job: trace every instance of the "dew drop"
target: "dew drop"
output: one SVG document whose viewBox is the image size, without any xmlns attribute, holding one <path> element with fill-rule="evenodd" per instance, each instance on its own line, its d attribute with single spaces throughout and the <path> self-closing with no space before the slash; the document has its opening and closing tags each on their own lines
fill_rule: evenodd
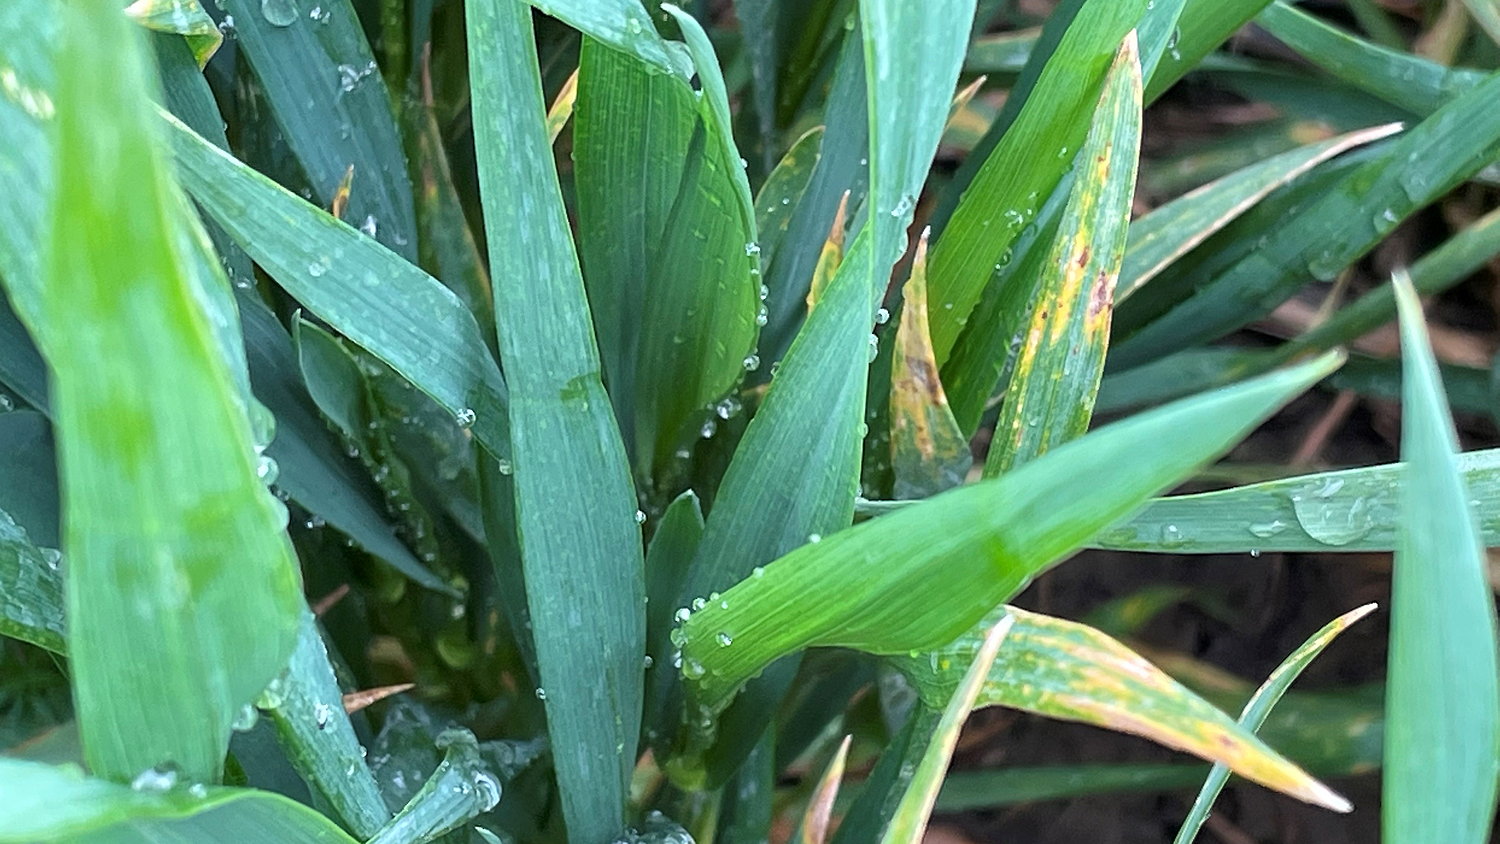
<svg viewBox="0 0 1500 844">
<path fill-rule="evenodd" d="M 750 354 L 744 358 L 742 363 L 745 370 L 748 371 L 756 371 L 760 365 L 760 359 L 758 355 L 754 354 Z"/>
<path fill-rule="evenodd" d="M 472 408 L 461 408 L 455 414 L 455 421 L 459 427 L 466 429 L 471 428 L 477 420 L 477 414 Z M 502 468 L 502 474 L 506 473 Z"/>
<path fill-rule="evenodd" d="M 298 12 L 292 0 L 261 0 L 261 12 L 266 21 L 274 26 L 283 27 L 289 26 L 295 22 L 298 16 Z"/>
<path fill-rule="evenodd" d="M 638 509 L 635 513 L 635 522 L 639 525 L 643 525 L 647 520 L 647 514 L 642 510 Z"/>
<path fill-rule="evenodd" d="M 721 647 L 729 647 L 732 643 L 732 637 L 726 632 L 722 631 L 716 634 L 715 639 L 716 643 Z"/>
<path fill-rule="evenodd" d="M 544 701 L 547 699 L 547 691 L 542 687 L 538 687 L 534 690 L 534 694 L 537 700 Z"/>
</svg>

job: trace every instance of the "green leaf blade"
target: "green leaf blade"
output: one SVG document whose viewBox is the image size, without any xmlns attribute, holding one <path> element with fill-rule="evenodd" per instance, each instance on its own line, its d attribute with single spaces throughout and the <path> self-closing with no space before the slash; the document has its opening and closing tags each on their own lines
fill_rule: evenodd
<svg viewBox="0 0 1500 844">
<path fill-rule="evenodd" d="M 299 578 L 284 530 L 286 511 L 259 481 L 250 417 L 207 312 L 208 285 L 218 285 L 227 298 L 227 280 L 196 275 L 189 254 L 193 226 L 159 151 L 161 141 L 144 92 L 151 90 L 138 33 L 129 27 L 116 4 L 101 1 L 68 11 L 58 59 L 55 214 L 46 285 L 35 302 L 17 302 L 35 329 L 54 376 L 52 386 L 63 479 L 68 620 L 76 705 L 87 758 L 97 774 L 123 780 L 168 761 L 199 782 L 217 779 L 235 713 L 280 670 L 292 646 L 301 599 Z"/>
<path fill-rule="evenodd" d="M 583 282 L 568 227 L 547 136 L 529 8 L 509 0 L 488 0 L 469 6 L 467 24 L 481 191 L 485 212 L 502 360 L 510 374 L 512 455 L 516 521 L 536 650 L 565 815 L 572 841 L 612 841 L 624 826 L 628 778 L 634 762 L 640 720 L 645 629 L 642 551 L 633 490 L 624 448 L 603 386 Z M 585 628 L 592 640 L 589 649 L 576 646 Z"/>
<path fill-rule="evenodd" d="M 1401 321 L 1404 368 L 1402 454 L 1409 461 L 1402 504 L 1403 525 L 1395 557 L 1387 696 L 1386 761 L 1382 792 L 1383 839 L 1391 843 L 1436 840 L 1479 843 L 1488 839 L 1496 802 L 1496 756 L 1500 749 L 1500 688 L 1497 684 L 1496 625 L 1492 594 L 1485 577 L 1485 561 L 1467 491 L 1455 464 L 1456 438 L 1415 292 L 1407 279 L 1399 275 L 1395 282 Z"/>
</svg>

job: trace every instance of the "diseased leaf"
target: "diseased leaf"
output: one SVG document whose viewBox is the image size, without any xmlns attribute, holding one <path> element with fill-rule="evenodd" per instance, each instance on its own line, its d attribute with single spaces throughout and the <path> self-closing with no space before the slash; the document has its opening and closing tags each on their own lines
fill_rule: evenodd
<svg viewBox="0 0 1500 844">
<path fill-rule="evenodd" d="M 1085 625 L 1005 607 L 947 646 L 927 656 L 895 658 L 897 664 L 916 687 L 923 700 L 933 707 L 952 696 L 981 643 L 981 634 L 997 616 L 1012 615 L 1015 624 L 976 699 L 975 707 L 1000 705 L 1128 733 L 1226 765 L 1249 779 L 1308 801 L 1346 812 L 1350 804 L 1263 744 L 1255 735 L 1119 642 Z"/>
<path fill-rule="evenodd" d="M 985 466 L 985 475 L 992 478 L 1047 451 L 1050 447 L 1077 438 L 1088 429 L 1103 368 L 1116 282 L 1124 253 L 1140 145 L 1141 117 L 1141 77 L 1136 37 L 1129 33 L 1108 73 L 1090 132 L 1078 156 L 1079 162 L 1053 244 L 1035 284 L 1029 316 L 1010 377 Z"/>
<path fill-rule="evenodd" d="M 899 499 L 922 499 L 961 484 L 973 461 L 967 439 L 954 419 L 940 381 L 929 334 L 926 282 L 927 240 L 925 232 L 916 249 L 910 278 L 903 289 L 903 307 L 893 355 L 890 396 L 891 458 L 894 475 L 893 495 Z"/>
</svg>

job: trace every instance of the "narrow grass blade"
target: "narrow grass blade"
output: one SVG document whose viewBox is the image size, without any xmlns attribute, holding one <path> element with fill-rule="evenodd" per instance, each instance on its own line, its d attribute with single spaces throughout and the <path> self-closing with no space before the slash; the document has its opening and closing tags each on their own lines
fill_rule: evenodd
<svg viewBox="0 0 1500 844">
<path fill-rule="evenodd" d="M 452 729 L 438 736 L 436 745 L 445 751 L 444 758 L 401 812 L 369 840 L 369 844 L 423 844 L 461 826 L 476 816 L 492 809 L 498 804 L 501 794 L 500 779 L 488 770 L 473 734 L 464 729 Z"/>
<path fill-rule="evenodd" d="M 555 144 L 563 129 L 575 111 L 580 72 L 576 70 L 568 78 L 548 109 L 546 123 L 549 142 Z"/>
<path fill-rule="evenodd" d="M 1376 609 L 1376 604 L 1367 604 L 1340 616 L 1321 629 L 1285 659 L 1271 674 L 1247 704 L 1239 720 L 1240 725 L 1253 732 L 1260 728 L 1266 717 L 1288 688 L 1311 662 L 1343 631 Z M 1222 763 L 1216 763 L 1194 801 L 1192 808 L 1174 840 L 1174 844 L 1190 844 L 1207 818 L 1212 805 L 1229 777 L 1230 768 Z"/>
<path fill-rule="evenodd" d="M 968 442 L 954 418 L 938 374 L 928 330 L 928 312 L 926 283 L 927 241 L 925 233 L 918 244 L 909 279 L 903 289 L 903 304 L 893 357 L 890 395 L 891 461 L 894 478 L 893 493 L 897 499 L 923 499 L 962 483 L 973 461 Z"/>
<path fill-rule="evenodd" d="M 1256 23 L 1310 62 L 1345 82 L 1420 116 L 1429 114 L 1445 102 L 1475 86 L 1486 77 L 1482 71 L 1446 67 L 1423 57 L 1370 43 L 1342 31 L 1301 10 L 1282 2 L 1273 2 L 1257 16 Z"/>
<path fill-rule="evenodd" d="M 691 60 L 681 44 L 669 41 L 661 37 L 650 14 L 639 0 L 524 0 L 539 11 L 563 21 L 590 37 L 637 58 L 658 69 L 687 80 L 692 70 Z"/>
<path fill-rule="evenodd" d="M 283 666 L 294 639 L 300 582 L 284 529 L 286 513 L 260 482 L 248 408 L 206 306 L 214 295 L 228 296 L 227 280 L 199 274 L 191 259 L 194 225 L 160 155 L 160 141 L 147 96 L 152 87 L 140 38 L 115 3 L 95 2 L 67 10 L 58 55 L 54 237 L 46 246 L 48 283 L 17 297 L 19 279 L 11 278 L 13 300 L 34 329 L 51 370 L 64 493 L 69 632 L 75 699 L 85 750 L 94 772 L 124 780 L 166 761 L 200 782 L 217 779 L 234 714 Z"/>
<path fill-rule="evenodd" d="M 869 133 L 862 30 L 856 29 L 846 35 L 835 66 L 823 118 L 826 128 L 819 149 L 819 156 L 802 196 L 794 202 L 779 245 L 771 253 L 762 252 L 765 260 L 764 278 L 767 289 L 767 322 L 758 349 L 765 381 L 772 365 L 781 360 L 801 327 L 805 312 L 804 304 L 829 228 L 846 193 L 855 207 L 863 199 L 868 168 Z"/>
<path fill-rule="evenodd" d="M 59 566 L 61 555 L 56 550 L 35 546 L 25 531 L 6 511 L 0 510 L 0 635 L 25 641 L 59 654 L 65 653 L 63 576 Z"/>
<path fill-rule="evenodd" d="M 991 627 L 973 656 L 968 670 L 946 704 L 933 736 L 894 815 L 881 840 L 883 844 L 918 844 L 923 839 L 927 824 L 964 722 L 978 700 L 993 664 L 1015 622 L 1013 616 L 1007 615 Z"/>
<path fill-rule="evenodd" d="M 375 781 L 364 761 L 365 755 L 344 707 L 342 693 L 314 617 L 305 611 L 299 624 L 297 643 L 287 667 L 256 700 L 256 707 L 267 713 L 275 725 L 278 740 L 295 770 L 317 797 L 343 825 L 363 841 L 373 835 L 391 818 Z"/>
<path fill-rule="evenodd" d="M 1091 130 L 1079 154 L 1079 170 L 1072 179 L 1072 189 L 1041 275 L 1034 282 L 1030 316 L 1011 374 L 985 467 L 985 476 L 994 477 L 1086 432 L 1088 428 L 1104 364 L 1116 283 L 1124 252 L 1139 155 L 1142 112 L 1140 64 L 1134 32 L 1127 36 L 1105 80 Z M 988 395 L 971 398 L 970 405 L 981 405 Z"/>
<path fill-rule="evenodd" d="M 59 548 L 61 543 L 60 499 L 54 445 L 51 426 L 44 415 L 35 411 L 19 409 L 0 414 L 0 476 L 6 480 L 0 487 L 0 510 L 4 510 L 25 528 L 32 542 L 42 547 Z"/>
<path fill-rule="evenodd" d="M 792 844 L 822 844 L 826 841 L 835 802 L 842 784 L 848 752 L 852 736 L 846 736 L 824 770 L 810 798 L 797 831 L 790 840 Z"/>
<path fill-rule="evenodd" d="M 242 844 L 247 841 L 275 841 L 287 844 L 356 844 L 354 840 L 318 812 L 275 794 L 245 789 L 207 788 L 200 785 L 173 788 L 164 780 L 139 789 L 85 776 L 76 767 L 0 758 L 0 788 L 8 797 L 0 807 L 0 844 L 169 844 L 186 840 L 208 844 Z"/>
<path fill-rule="evenodd" d="M 778 31 L 778 4 L 772 0 L 734 0 L 735 13 L 746 42 L 745 49 L 749 59 L 752 83 L 752 100 L 767 167 L 773 158 L 776 139 L 776 110 L 779 77 L 780 39 Z"/>
<path fill-rule="evenodd" d="M 755 197 L 756 220 L 762 266 L 769 267 L 774 263 L 780 246 L 786 235 L 796 209 L 800 207 L 821 157 L 822 147 L 825 131 L 823 127 L 814 127 L 797 139 L 768 176 Z"/>
<path fill-rule="evenodd" d="M 761 844 L 773 822 L 777 770 L 775 766 L 774 734 L 767 730 L 725 790 L 715 841 L 725 844 Z"/>
<path fill-rule="evenodd" d="M 291 0 L 224 0 L 223 9 L 233 18 L 238 53 L 246 59 L 264 91 L 266 102 L 321 207 L 329 207 L 349 169 L 353 167 L 353 179 L 343 217 L 407 260 L 415 260 L 417 252 L 415 215 L 402 145 L 391 107 L 391 98 L 351 0 L 321 0 L 311 6 Z"/>
<path fill-rule="evenodd" d="M 509 373 L 516 519 L 536 651 L 569 839 L 585 843 L 610 841 L 621 831 L 640 721 L 645 628 L 645 595 L 640 531 L 625 452 L 602 384 L 588 307 L 546 135 L 530 9 L 512 0 L 483 0 L 466 8 L 477 153 L 495 296 L 501 357 Z M 586 628 L 592 644 L 578 649 L 578 637 Z"/>
<path fill-rule="evenodd" d="M 1448 103 L 1383 149 L 1382 154 L 1347 174 L 1293 218 L 1282 220 L 1267 240 L 1158 319 L 1114 346 L 1111 359 L 1123 368 L 1137 365 L 1189 344 L 1210 341 L 1272 310 L 1311 278 L 1328 280 L 1370 249 L 1403 220 L 1442 195 L 1500 155 L 1500 110 L 1490 107 L 1500 92 L 1500 73 Z"/>
<path fill-rule="evenodd" d="M 1372 552 L 1396 550 L 1401 522 L 1399 517 L 1403 464 L 1382 465 L 1304 475 L 1210 492 L 1152 499 L 1140 512 L 1095 535 L 1088 546 L 1112 550 L 1182 554 L 1239 554 L 1252 545 L 1255 552 Z M 1487 546 L 1500 547 L 1500 481 L 1500 449 L 1458 453 L 1455 461 L 1479 513 L 1482 542 Z M 856 510 L 863 515 L 879 515 L 912 506 L 913 502 L 862 501 Z"/>
<path fill-rule="evenodd" d="M 1238 773 L 1261 784 L 1323 806 L 1347 812 L 1348 803 L 1275 752 L 1209 702 L 1201 698 L 1119 642 L 1086 625 L 1006 607 L 995 614 L 1007 613 L 1015 618 L 1015 626 L 976 700 L 975 707 L 999 705 L 1129 733 L 1232 767 Z M 979 646 L 987 621 L 931 655 L 895 659 L 929 706 L 949 698 Z"/>
<path fill-rule="evenodd" d="M 1402 452 L 1406 461 L 1401 530 L 1395 559 L 1387 691 L 1386 758 L 1382 792 L 1383 841 L 1392 842 L 1440 841 L 1478 844 L 1488 839 L 1495 808 L 1497 771 L 1495 761 L 1500 748 L 1500 691 L 1497 687 L 1496 624 L 1494 606 L 1469 494 L 1456 465 L 1456 438 L 1415 292 L 1407 278 L 1398 275 L 1394 281 L 1400 314 L 1405 365 Z"/>
<path fill-rule="evenodd" d="M 1177 763 L 1116 764 L 1037 766 L 978 771 L 951 772 L 943 783 L 935 808 L 938 813 L 954 813 L 1105 794 L 1157 793 L 1191 789 L 1201 782 L 1209 766 Z"/>
<path fill-rule="evenodd" d="M 1161 58 L 1156 70 L 1148 76 L 1145 94 L 1146 102 L 1151 103 L 1183 76 L 1200 65 L 1205 57 L 1256 16 L 1272 0 L 1192 0 L 1184 6 L 1178 19 L 1170 49 Z"/>
<path fill-rule="evenodd" d="M 1070 443 L 999 479 L 960 488 L 795 551 L 724 593 L 721 600 L 692 615 L 681 629 L 685 669 L 696 675 L 692 687 L 698 705 L 711 712 L 724 708 L 745 680 L 777 657 L 811 646 L 841 646 L 883 654 L 940 647 L 971 627 L 1040 572 L 1083 544 L 1099 529 L 1135 510 L 1154 492 L 1178 480 L 1231 445 L 1294 394 L 1327 374 L 1339 361 L 1330 356 L 1238 386 L 1137 416 Z M 1113 483 L 1101 486 L 1095 480 L 1107 472 Z M 1166 429 L 1175 432 L 1169 446 L 1161 437 Z M 1120 462 L 1120 453 L 1132 453 L 1132 461 Z"/>
<path fill-rule="evenodd" d="M 270 181 L 206 141 L 170 117 L 167 121 L 180 179 L 189 192 L 287 292 L 345 336 L 391 366 L 471 429 L 476 440 L 497 458 L 509 455 L 505 386 L 476 322 L 461 300 L 440 283 L 364 235 Z"/>
<path fill-rule="evenodd" d="M 1500 45 L 1500 7 L 1495 0 L 1464 0 L 1464 4 L 1473 18 L 1492 40 Z"/>
<path fill-rule="evenodd" d="M 913 707 L 905 722 L 888 743 L 877 764 L 863 784 L 859 794 L 845 814 L 831 844 L 859 844 L 874 841 L 884 832 L 899 807 L 932 740 L 942 716 L 942 711 L 919 705 Z"/>
<path fill-rule="evenodd" d="M 681 585 L 696 554 L 703 534 L 704 520 L 700 501 L 694 491 L 688 490 L 677 497 L 668 507 L 657 523 L 645 557 L 648 641 L 662 641 L 670 630 Z M 670 667 L 662 665 L 659 670 L 665 673 Z M 656 666 L 653 662 L 647 665 L 648 670 Z"/>
<path fill-rule="evenodd" d="M 1309 552 L 1391 551 L 1397 548 L 1403 522 L 1401 500 L 1408 483 L 1401 463 L 1299 476 L 1212 492 L 1155 499 L 1139 513 L 1094 537 L 1091 546 L 1116 550 L 1151 551 L 1178 554 L 1242 553 L 1249 546 L 1258 551 Z M 1456 455 L 1455 464 L 1481 515 L 1482 537 L 1487 544 L 1500 545 L 1500 450 L 1485 450 Z"/>
<path fill-rule="evenodd" d="M 1115 297 L 1122 300 L 1267 195 L 1321 163 L 1350 149 L 1389 136 L 1401 128 L 1399 124 L 1389 124 L 1346 134 L 1273 156 L 1210 183 L 1156 209 L 1133 222 L 1129 230 L 1129 241 Z"/>
<path fill-rule="evenodd" d="M 998 264 L 1004 264 L 1009 249 L 1069 169 L 1088 132 L 1089 120 L 1119 46 L 1145 13 L 1146 0 L 1094 0 L 1075 17 L 1010 128 L 985 161 L 934 244 L 930 263 L 931 330 L 938 363 L 944 364 Z"/>
</svg>

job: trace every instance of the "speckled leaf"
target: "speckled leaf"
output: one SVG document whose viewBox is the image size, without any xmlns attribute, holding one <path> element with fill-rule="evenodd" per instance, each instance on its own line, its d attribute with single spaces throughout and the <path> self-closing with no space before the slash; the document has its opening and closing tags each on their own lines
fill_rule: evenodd
<svg viewBox="0 0 1500 844">
<path fill-rule="evenodd" d="M 772 266 L 783 238 L 786 234 L 793 215 L 807 189 L 820 158 L 825 129 L 814 126 L 794 142 L 761 187 L 755 198 L 756 219 L 762 266 Z"/>
<path fill-rule="evenodd" d="M 1146 9 L 1147 0 L 1091 0 L 1070 25 L 1017 117 L 974 177 L 933 246 L 929 270 L 931 329 L 937 361 L 943 366 L 996 267 L 1069 169 L 1088 132 L 1090 119 L 1109 69 L 1125 36 L 1137 25 Z"/>
<path fill-rule="evenodd" d="M 903 307 L 893 352 L 890 396 L 891 456 L 894 479 L 893 493 L 897 499 L 922 499 L 961 484 L 973 461 L 968 442 L 953 417 L 937 371 L 928 330 L 926 279 L 927 240 L 925 232 L 917 247 L 910 277 L 903 290 Z"/>
<path fill-rule="evenodd" d="M 0 510 L 0 635 L 25 641 L 59 654 L 65 652 L 63 577 L 60 567 L 60 554 L 54 549 L 41 548 L 32 543 L 25 529 L 16 523 L 7 512 Z"/>
<path fill-rule="evenodd" d="M 1004 397 L 984 470 L 987 477 L 997 476 L 1059 444 L 1076 438 L 1088 430 L 1108 342 L 1115 287 L 1125 247 L 1139 154 L 1141 123 L 1141 80 L 1137 41 L 1133 32 L 1128 35 L 1106 77 L 1091 129 L 1078 157 L 1069 198 L 1061 215 L 1058 230 L 1034 287 L 1030 311 Z"/>
<path fill-rule="evenodd" d="M 1244 777 L 1311 802 L 1347 812 L 1348 803 L 1256 739 L 1252 732 L 1117 641 L 1085 625 L 1011 608 L 998 609 L 997 615 L 1012 614 L 1016 621 L 978 696 L 976 707 L 999 705 L 1143 736 L 1166 746 L 1226 764 Z M 895 660 L 929 706 L 948 700 L 981 643 L 982 634 L 995 615 L 934 654 Z"/>
</svg>

